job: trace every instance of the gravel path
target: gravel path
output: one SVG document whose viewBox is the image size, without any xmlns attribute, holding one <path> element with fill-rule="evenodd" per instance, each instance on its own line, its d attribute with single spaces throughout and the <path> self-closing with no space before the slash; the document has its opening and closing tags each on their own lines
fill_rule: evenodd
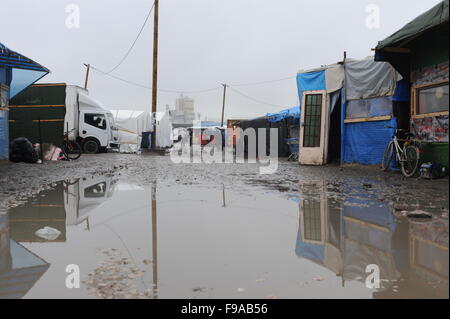
<svg viewBox="0 0 450 319">
<path fill-rule="evenodd" d="M 449 191 L 448 178 L 432 181 L 415 178 L 406 179 L 399 173 L 394 172 L 384 173 L 376 166 L 346 165 L 342 167 L 336 165 L 330 165 L 318 167 L 304 166 L 281 159 L 276 175 L 259 175 L 259 167 L 254 164 L 176 164 L 171 161 L 170 156 L 163 156 L 147 154 L 139 155 L 109 153 L 94 155 L 83 155 L 79 160 L 71 162 L 60 161 L 41 164 L 33 164 L 0 162 L 0 210 L 18 205 L 26 198 L 44 189 L 56 181 L 79 178 L 84 176 L 109 174 L 128 179 L 137 183 L 148 183 L 156 180 L 169 183 L 227 185 L 227 187 L 246 187 L 250 185 L 272 189 L 288 193 L 297 193 L 299 188 L 314 181 L 323 183 L 326 191 L 344 197 L 365 191 L 371 196 L 381 201 L 386 200 L 399 205 L 413 205 L 420 202 L 422 206 L 427 206 L 448 211 L 448 197 Z"/>
</svg>

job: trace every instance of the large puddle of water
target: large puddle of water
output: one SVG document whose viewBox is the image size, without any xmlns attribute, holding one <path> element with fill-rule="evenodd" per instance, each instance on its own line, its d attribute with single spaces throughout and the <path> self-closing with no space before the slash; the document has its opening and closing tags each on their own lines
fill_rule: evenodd
<svg viewBox="0 0 450 319">
<path fill-rule="evenodd" d="M 248 186 L 237 189 L 231 185 L 169 185 L 159 182 L 143 186 L 110 177 L 93 177 L 88 179 L 60 182 L 0 217 L 0 298 L 428 298 L 448 298 L 448 251 L 449 235 L 448 216 L 436 211 L 432 219 L 408 219 L 385 203 L 371 199 L 363 190 L 355 192 L 353 200 L 344 200 L 327 192 L 322 181 L 300 185 L 298 194 L 288 194 L 255 186 Z M 69 288 L 74 281 L 66 279 L 77 273 L 66 272 L 68 265 L 78 265 L 81 284 L 79 288 Z M 56 234 L 35 234 L 46 227 L 58 230 Z M 374 268 L 379 270 L 379 288 L 371 275 Z"/>
</svg>

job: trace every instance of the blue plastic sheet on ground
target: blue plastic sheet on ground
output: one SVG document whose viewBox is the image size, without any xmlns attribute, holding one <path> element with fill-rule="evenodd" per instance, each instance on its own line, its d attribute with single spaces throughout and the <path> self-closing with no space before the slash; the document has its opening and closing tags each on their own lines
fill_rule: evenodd
<svg viewBox="0 0 450 319">
<path fill-rule="evenodd" d="M 381 164 L 381 163 L 386 146 L 391 140 L 396 130 L 392 128 L 386 128 L 386 126 L 397 127 L 396 118 L 392 118 L 394 119 L 383 121 L 362 122 L 356 123 L 349 123 L 345 124 L 344 153 L 344 163 L 358 163 L 366 165 L 370 165 Z"/>
</svg>

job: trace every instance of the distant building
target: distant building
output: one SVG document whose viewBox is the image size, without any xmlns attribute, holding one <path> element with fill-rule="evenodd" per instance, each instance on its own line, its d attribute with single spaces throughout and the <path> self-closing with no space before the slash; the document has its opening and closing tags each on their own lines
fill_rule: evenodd
<svg viewBox="0 0 450 319">
<path fill-rule="evenodd" d="M 181 95 L 180 96 L 176 101 L 175 105 L 175 109 L 172 113 L 172 119 L 173 123 L 181 124 L 185 124 L 192 123 L 196 118 L 196 116 L 194 108 L 194 99 Z"/>
</svg>

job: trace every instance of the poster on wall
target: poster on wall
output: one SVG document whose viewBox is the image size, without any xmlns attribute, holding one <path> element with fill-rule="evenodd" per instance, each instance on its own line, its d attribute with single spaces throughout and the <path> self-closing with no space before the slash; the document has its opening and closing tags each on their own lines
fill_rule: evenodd
<svg viewBox="0 0 450 319">
<path fill-rule="evenodd" d="M 422 141 L 427 142 L 449 142 L 448 133 L 449 125 L 448 115 L 441 115 L 443 116 L 438 116 L 419 118 L 413 119 L 411 122 L 411 129 L 413 134 Z"/>
</svg>

